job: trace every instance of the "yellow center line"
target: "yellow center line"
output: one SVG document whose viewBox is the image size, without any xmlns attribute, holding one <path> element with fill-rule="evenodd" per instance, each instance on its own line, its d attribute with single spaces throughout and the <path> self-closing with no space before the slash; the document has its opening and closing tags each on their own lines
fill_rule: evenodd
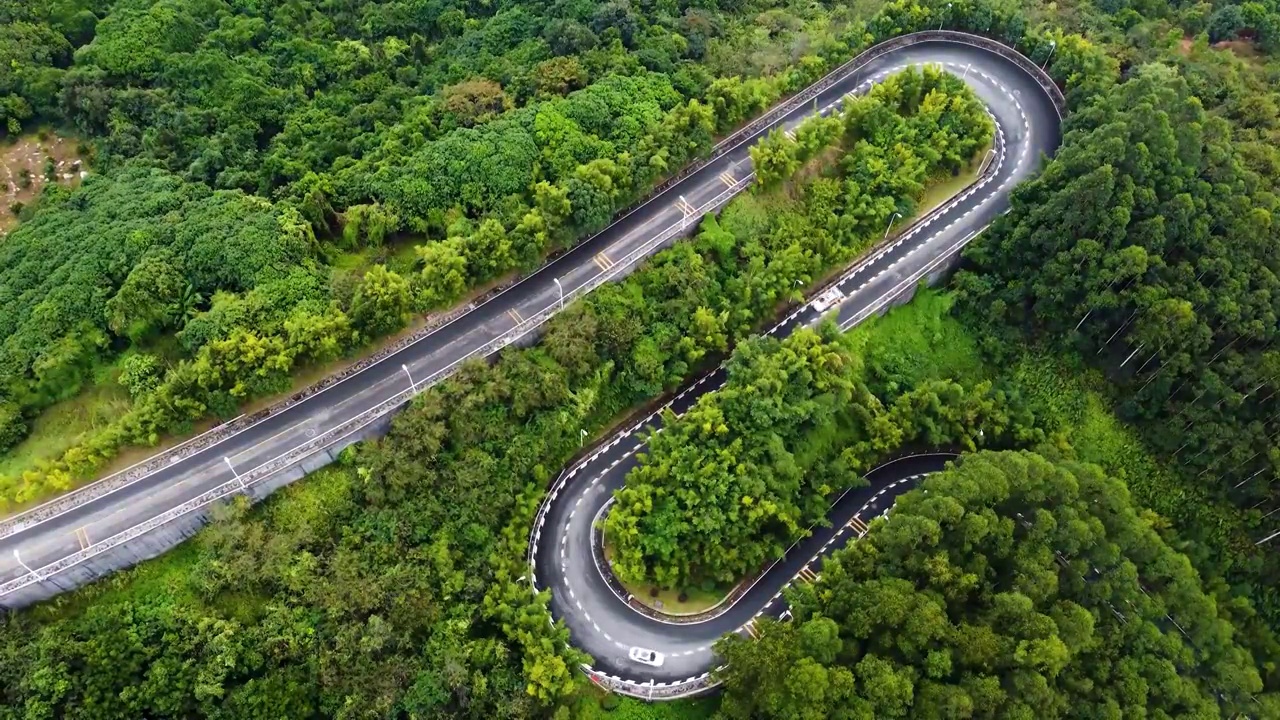
<svg viewBox="0 0 1280 720">
<path fill-rule="evenodd" d="M 524 322 L 524 319 L 521 315 L 515 308 L 507 310 L 508 315 L 518 324 Z"/>
<path fill-rule="evenodd" d="M 594 258 L 595 263 L 603 270 L 607 270 L 615 264 L 613 260 L 607 256 L 604 252 L 599 252 Z"/>
<path fill-rule="evenodd" d="M 731 187 L 735 185 L 736 181 L 730 173 L 724 172 L 719 175 L 720 180 L 726 184 L 726 186 Z"/>
</svg>

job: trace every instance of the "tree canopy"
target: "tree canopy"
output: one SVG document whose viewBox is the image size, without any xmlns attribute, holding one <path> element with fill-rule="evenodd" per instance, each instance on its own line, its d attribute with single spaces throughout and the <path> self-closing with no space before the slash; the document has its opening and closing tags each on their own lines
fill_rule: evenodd
<svg viewBox="0 0 1280 720">
<path fill-rule="evenodd" d="M 1134 69 L 1133 77 L 1073 116 L 1060 154 L 1041 176 L 1016 190 L 1013 210 L 965 253 L 970 267 L 957 278 L 962 310 L 987 332 L 987 348 L 997 357 L 1031 333 L 1046 343 L 1077 351 L 1108 374 L 1120 412 L 1142 429 L 1144 437 L 1192 487 L 1240 505 L 1250 523 L 1280 500 L 1273 480 L 1280 468 L 1276 395 L 1280 390 L 1280 357 L 1275 346 L 1280 328 L 1280 226 L 1271 219 L 1280 209 L 1274 176 L 1250 168 L 1251 132 L 1233 139 L 1233 126 L 1191 93 L 1190 84 L 1167 65 L 1153 64 Z M 1258 591 L 1270 593 L 1275 584 L 1265 580 Z M 1194 515 L 1182 519 L 1198 534 Z M 1264 577 L 1275 578 L 1277 566 L 1272 562 Z M 1221 545 L 1223 536 L 1205 539 Z"/>
<path fill-rule="evenodd" d="M 763 622 L 758 642 L 731 634 L 717 646 L 728 663 L 719 673 L 727 687 L 722 712 L 727 718 L 1194 717 L 1271 716 L 1280 711 L 1274 667 L 1261 666 L 1236 636 L 1233 620 L 1249 608 L 1221 600 L 1207 590 L 1187 559 L 1159 537 L 1148 514 L 1135 508 L 1123 483 L 1088 465 L 1054 460 L 1029 452 L 984 452 L 970 455 L 900 498 L 886 519 L 873 522 L 869 534 L 823 563 L 820 580 L 789 593 L 794 623 Z"/>
</svg>

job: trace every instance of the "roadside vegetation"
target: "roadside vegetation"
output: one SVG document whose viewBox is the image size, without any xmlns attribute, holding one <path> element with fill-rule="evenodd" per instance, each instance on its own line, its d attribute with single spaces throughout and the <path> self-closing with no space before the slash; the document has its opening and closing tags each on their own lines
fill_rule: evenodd
<svg viewBox="0 0 1280 720">
<path fill-rule="evenodd" d="M 1032 29 L 1015 5 L 936 9 L 870 0 L 854 5 L 743 3 L 716 9 L 614 4 L 434 10 L 421 19 L 400 0 L 315 10 L 325 22 L 312 22 L 307 3 L 236 6 L 180 0 L 121 2 L 117 13 L 104 3 L 69 1 L 52 8 L 10 3 L 0 13 L 16 30 L 0 39 L 22 61 L 13 82 L 11 125 L 40 119 L 72 126 L 90 138 L 100 170 L 82 190 L 45 193 L 0 250 L 0 279 L 12 294 L 0 313 L 0 453 L 17 446 L 35 428 L 58 437 L 33 439 L 0 478 L 0 512 L 9 512 L 74 487 L 112 468 L 123 447 L 150 447 L 295 388 L 294 380 L 366 352 L 372 344 L 540 262 L 593 231 L 728 132 L 876 41 L 940 22 L 984 31 L 1047 56 L 1052 37 L 1046 28 Z M 114 423 L 77 434 L 38 416 L 105 381 L 127 387 L 131 405 Z M 1069 88 L 1095 82 L 1094 69 L 1107 64 L 1099 49 L 1077 36 L 1061 36 L 1053 70 Z"/>
<path fill-rule="evenodd" d="M 911 534 L 882 524 L 831 566 L 827 594 L 799 591 L 796 624 L 769 626 L 761 645 L 734 642 L 724 717 L 1067 716 L 1071 711 L 1270 716 L 1280 682 L 1280 560 L 1254 544 L 1276 504 L 1272 365 L 1277 320 L 1275 184 L 1280 172 L 1280 115 L 1274 83 L 1278 9 L 1272 4 L 916 2 L 699 7 L 602 4 L 432 7 L 401 3 L 90 1 L 0 3 L 0 118 L 10 136 L 45 120 L 70 124 L 94 140 L 96 171 L 80 189 L 47 189 L 0 248 L 0 445 L 15 447 L 45 412 L 103 382 L 119 383 L 132 397 L 121 418 L 3 480 L 0 497 L 9 507 L 73 486 L 111 461 L 123 444 L 146 444 L 286 387 L 297 370 L 340 357 L 581 236 L 729 129 L 876 39 L 941 25 L 1003 37 L 1054 74 L 1073 109 L 1060 157 L 1014 195 L 1014 210 L 974 244 L 952 293 L 934 293 L 848 334 L 746 342 L 735 360 L 734 392 L 756 377 L 789 398 L 775 363 L 805 347 L 859 372 L 822 368 L 833 389 L 925 428 L 927 445 L 974 441 L 955 397 L 1000 399 L 1014 446 L 1034 445 L 1036 454 L 984 455 L 903 503 Z M 765 170 L 762 186 L 623 282 L 602 288 L 553 319 L 541 344 L 468 367 L 418 398 L 388 434 L 252 510 L 238 502 L 178 551 L 0 622 L 0 718 L 238 717 L 705 717 L 707 704 L 654 707 L 597 697 L 574 670 L 580 658 L 523 580 L 529 527 L 547 483 L 578 450 L 580 427 L 596 433 L 747 341 L 802 286 L 875 240 L 838 234 L 842 223 L 883 224 L 922 197 L 879 186 L 841 187 L 842 208 L 867 208 L 868 215 L 816 214 L 825 165 L 808 187 Z M 716 444 L 773 435 L 793 443 L 754 473 L 723 471 L 720 518 L 749 480 L 778 504 L 754 551 L 761 558 L 801 526 L 825 490 L 790 465 L 827 471 L 868 426 L 797 413 L 775 429 L 733 416 L 732 392 L 700 401 L 698 417 L 734 417 Z M 733 557 L 693 562 L 631 537 L 633 574 L 677 584 L 737 571 Z M 699 458 L 699 434 L 690 428 L 646 464 L 650 494 L 680 499 L 681 465 Z M 344 275 L 353 255 L 409 244 L 421 262 L 406 274 L 376 262 Z M 763 166 L 791 168 L 792 149 L 775 137 L 760 152 Z M 1071 573 L 1086 564 L 1120 572 L 1081 586 Z M 504 159 L 475 177 L 462 172 L 479 154 Z M 824 407 L 825 396 L 801 385 L 802 410 Z M 924 632 L 936 653 L 922 652 L 903 628 Z M 1137 604 L 1128 626 L 1107 605 Z M 859 482 L 852 462 L 830 484 Z M 868 591 L 886 601 L 857 615 Z M 824 689 L 796 699 L 795 682 Z M 903 581 L 935 591 L 901 594 Z"/>
<path fill-rule="evenodd" d="M 547 484 L 579 448 L 579 429 L 595 432 L 717 361 L 799 295 L 799 285 L 854 257 L 877 237 L 893 212 L 909 212 L 923 186 L 899 195 L 894 187 L 850 187 L 839 196 L 854 207 L 869 207 L 870 236 L 811 226 L 800 188 L 758 189 L 734 201 L 721 219 L 707 218 L 694 238 L 663 251 L 627 279 L 601 288 L 553 318 L 538 346 L 504 351 L 493 366 L 477 360 L 423 394 L 395 420 L 387 438 L 348 451 L 337 466 L 273 499 L 257 512 L 235 502 L 183 552 L 99 583 L 51 604 L 5 619 L 0 638 L 0 688 L 6 703 L 27 713 L 112 718 L 192 716 L 406 716 L 538 717 L 579 702 L 581 656 L 567 646 L 568 631 L 548 623 L 546 594 L 531 596 L 526 578 L 527 533 Z M 906 72 L 897 82 L 919 89 L 927 75 Z"/>
<path fill-rule="evenodd" d="M 761 621 L 758 640 L 731 634 L 716 646 L 728 664 L 720 673 L 726 688 L 720 716 L 727 718 L 884 718 L 1144 716 L 1163 717 L 1274 717 L 1280 714 L 1280 691 L 1263 689 L 1265 668 L 1248 648 L 1259 639 L 1245 636 L 1233 623 L 1240 608 L 1214 602 L 1186 557 L 1167 544 L 1132 500 L 1123 483 L 1094 466 L 1025 452 L 976 452 L 898 499 L 889 518 L 873 522 L 868 535 L 827 559 L 817 582 L 798 585 L 787 594 L 794 616 L 792 622 Z"/>
<path fill-rule="evenodd" d="M 519 272 L 595 231 L 730 130 L 813 81 L 871 40 L 862 18 L 848 9 L 795 4 L 758 28 L 756 4 L 710 9 L 606 3 L 518 3 L 503 7 L 427 6 L 396 0 L 348 5 L 326 3 L 69 0 L 52 4 L 9 2 L 0 5 L 0 138 L 40 121 L 71 127 L 92 146 L 100 170 L 80 189 L 51 188 L 22 212 L 25 219 L 0 246 L 0 453 L 16 447 L 33 429 L 65 437 L 74 430 L 39 421 L 43 413 L 104 383 L 119 383 L 132 399 L 113 425 L 83 430 L 72 445 L 37 437 L 19 453 L 26 461 L 0 477 L 0 509 L 29 504 L 96 476 L 127 445 L 151 446 L 208 418 L 235 416 L 246 403 L 287 392 L 294 376 L 364 352 L 375 341 Z"/>
</svg>

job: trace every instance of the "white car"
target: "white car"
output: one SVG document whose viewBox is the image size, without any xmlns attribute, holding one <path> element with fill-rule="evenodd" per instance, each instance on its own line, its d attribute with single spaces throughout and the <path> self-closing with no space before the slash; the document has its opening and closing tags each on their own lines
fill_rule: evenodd
<svg viewBox="0 0 1280 720">
<path fill-rule="evenodd" d="M 629 652 L 629 657 L 633 661 L 656 667 L 662 666 L 665 657 L 662 653 L 649 649 L 638 647 L 632 647 Z"/>
<path fill-rule="evenodd" d="M 813 303 L 813 308 L 819 313 L 824 313 L 833 306 L 843 300 L 845 296 L 843 292 L 837 287 L 833 287 L 819 296 Z"/>
</svg>

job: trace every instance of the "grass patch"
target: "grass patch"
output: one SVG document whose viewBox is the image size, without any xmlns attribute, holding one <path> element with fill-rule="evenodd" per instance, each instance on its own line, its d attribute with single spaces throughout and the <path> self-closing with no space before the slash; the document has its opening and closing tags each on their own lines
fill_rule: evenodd
<svg viewBox="0 0 1280 720">
<path fill-rule="evenodd" d="M 24 471 L 34 468 L 40 461 L 57 459 L 69 448 L 111 424 L 128 411 L 132 404 L 128 392 L 114 381 L 110 373 L 103 372 L 101 377 L 76 396 L 50 406 L 33 421 L 30 435 L 0 458 L 0 476 L 18 477 Z"/>
<path fill-rule="evenodd" d="M 713 717 L 720 704 L 718 697 L 651 703 L 624 696 L 609 694 L 594 685 L 586 685 L 578 694 L 572 705 L 573 712 L 572 717 L 576 720 L 708 720 Z"/>
<path fill-rule="evenodd" d="M 1211 46 L 1215 49 L 1222 51 L 1230 52 L 1245 63 L 1257 69 L 1265 66 L 1267 59 L 1265 54 L 1261 52 L 1253 42 L 1243 39 L 1221 41 Z"/>
<path fill-rule="evenodd" d="M 710 592 L 696 588 L 683 591 L 671 590 L 641 586 L 633 586 L 626 583 L 621 584 L 641 603 L 660 612 L 672 615 L 694 615 L 710 610 L 725 598 L 727 591 Z"/>
<path fill-rule="evenodd" d="M 949 178 L 931 183 L 926 189 L 918 204 L 918 210 L 914 217 L 919 217 L 931 211 L 957 194 L 977 179 L 982 162 L 993 145 L 989 144 L 981 149 L 961 172 Z"/>
<path fill-rule="evenodd" d="M 732 588 L 719 588 L 710 591 L 700 588 L 691 588 L 680 590 L 661 588 L 644 584 L 628 583 L 618 577 L 618 582 L 639 602 L 656 611 L 671 615 L 693 615 L 708 611 L 721 602 Z M 612 549 L 606 539 L 604 546 L 604 555 L 611 565 Z"/>
<path fill-rule="evenodd" d="M 375 264 L 383 264 L 390 270 L 402 275 L 406 275 L 414 271 L 418 261 L 416 251 L 417 246 L 431 242 L 420 236 L 404 236 L 387 242 L 385 246 L 361 248 L 357 250 L 341 252 L 332 256 L 329 264 L 332 269 L 341 272 L 349 272 L 361 275 Z"/>
<path fill-rule="evenodd" d="M 952 295 L 922 288 L 911 303 L 878 317 L 873 317 L 850 332 L 856 350 L 862 355 L 866 367 L 889 380 L 893 389 L 909 389 L 923 380 L 934 378 L 950 378 L 968 385 L 989 378 L 988 368 L 981 359 L 976 341 L 965 327 L 951 316 L 950 310 L 954 301 Z"/>
</svg>

